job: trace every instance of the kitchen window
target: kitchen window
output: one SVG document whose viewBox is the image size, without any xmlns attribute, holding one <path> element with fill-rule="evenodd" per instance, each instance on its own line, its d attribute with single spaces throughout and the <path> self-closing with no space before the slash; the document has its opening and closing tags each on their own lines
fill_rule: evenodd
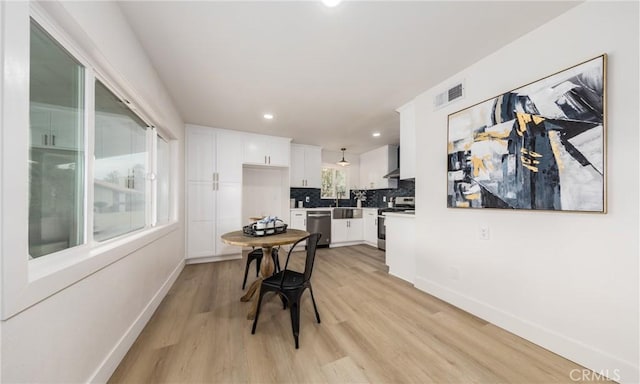
<svg viewBox="0 0 640 384">
<path fill-rule="evenodd" d="M 324 166 L 322 169 L 321 178 L 321 199 L 341 199 L 348 198 L 347 181 L 347 175 L 344 169 Z"/>
</svg>

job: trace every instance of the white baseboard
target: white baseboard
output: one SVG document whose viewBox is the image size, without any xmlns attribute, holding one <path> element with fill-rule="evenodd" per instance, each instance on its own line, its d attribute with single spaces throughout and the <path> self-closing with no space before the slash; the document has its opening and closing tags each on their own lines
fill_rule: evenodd
<svg viewBox="0 0 640 384">
<path fill-rule="evenodd" d="M 242 253 L 238 254 L 222 255 L 217 256 L 201 257 L 188 258 L 185 260 L 186 264 L 192 264 L 205 263 L 240 259 L 242 258 Z"/>
<path fill-rule="evenodd" d="M 157 308 L 171 287 L 175 282 L 184 267 L 184 261 L 181 261 L 175 268 L 163 284 L 140 314 L 123 335 L 87 382 L 94 383 L 106 383 L 118 366 L 139 335 L 142 331 Z"/>
<path fill-rule="evenodd" d="M 352 242 L 333 243 L 330 244 L 329 247 L 332 248 L 347 246 L 357 245 L 364 244 L 364 242 L 362 241 L 350 241 Z"/>
<path fill-rule="evenodd" d="M 633 363 L 622 360 L 606 352 L 585 344 L 581 341 L 575 340 L 504 311 L 491 305 L 460 293 L 432 281 L 417 277 L 414 284 L 416 288 L 423 291 L 523 338 L 594 371 L 596 373 L 621 383 L 640 383 L 640 367 Z M 567 381 L 572 380 L 568 376 Z"/>
</svg>

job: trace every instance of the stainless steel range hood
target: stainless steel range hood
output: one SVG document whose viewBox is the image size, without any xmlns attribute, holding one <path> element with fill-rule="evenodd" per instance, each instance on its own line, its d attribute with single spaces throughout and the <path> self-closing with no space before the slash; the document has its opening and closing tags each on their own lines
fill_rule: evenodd
<svg viewBox="0 0 640 384">
<path fill-rule="evenodd" d="M 400 177 L 400 165 L 401 167 L 400 160 L 400 149 L 398 146 L 398 151 L 396 152 L 397 160 L 398 167 L 397 167 L 385 175 L 384 174 L 383 178 L 390 179 L 399 179 Z"/>
<path fill-rule="evenodd" d="M 396 168 L 387 174 L 383 176 L 383 178 L 398 179 L 400 178 L 400 168 Z"/>
</svg>

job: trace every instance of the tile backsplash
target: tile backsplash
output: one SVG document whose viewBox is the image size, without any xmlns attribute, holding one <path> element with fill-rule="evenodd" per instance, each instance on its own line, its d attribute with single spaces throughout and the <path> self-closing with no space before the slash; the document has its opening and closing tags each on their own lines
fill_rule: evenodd
<svg viewBox="0 0 640 384">
<path fill-rule="evenodd" d="M 398 188 L 394 189 L 390 189 L 370 190 L 366 191 L 367 200 L 362 203 L 362 207 L 385 207 L 387 202 L 383 202 L 383 197 L 386 197 L 388 202 L 390 197 L 407 196 L 415 196 L 415 180 L 399 180 Z M 335 199 L 320 199 L 320 189 L 308 188 L 290 188 L 290 198 L 295 199 L 297 208 L 299 200 L 302 201 L 305 208 L 328 207 L 335 206 Z M 339 206 L 356 206 L 356 201 L 351 193 L 351 199 L 339 199 Z M 306 197 L 309 197 L 309 203 L 306 202 Z"/>
</svg>

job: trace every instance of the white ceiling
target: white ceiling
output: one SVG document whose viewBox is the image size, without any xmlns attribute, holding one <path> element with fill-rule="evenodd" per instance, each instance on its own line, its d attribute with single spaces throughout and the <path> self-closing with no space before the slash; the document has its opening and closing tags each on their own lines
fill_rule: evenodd
<svg viewBox="0 0 640 384">
<path fill-rule="evenodd" d="M 185 122 L 214 127 L 262 133 L 293 138 L 294 142 L 318 145 L 332 151 L 346 146 L 348 152 L 360 153 L 387 143 L 399 143 L 399 119 L 395 110 L 414 97 L 515 39 L 578 4 L 574 1 L 509 1 L 505 2 L 485 1 L 462 2 L 450 1 L 378 1 L 374 2 L 350 1 L 329 9 L 317 1 L 249 2 L 127 1 L 119 3 L 171 95 Z M 275 114 L 275 120 L 266 121 L 261 116 L 268 111 Z M 383 133 L 378 139 L 370 136 L 375 130 Z M 522 61 L 532 57 L 524 51 Z M 532 49 L 544 49 L 543 42 Z"/>
</svg>

